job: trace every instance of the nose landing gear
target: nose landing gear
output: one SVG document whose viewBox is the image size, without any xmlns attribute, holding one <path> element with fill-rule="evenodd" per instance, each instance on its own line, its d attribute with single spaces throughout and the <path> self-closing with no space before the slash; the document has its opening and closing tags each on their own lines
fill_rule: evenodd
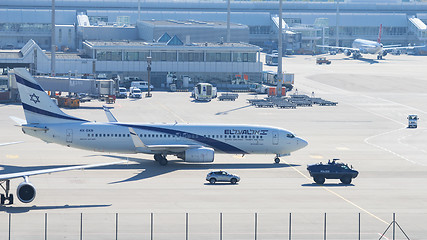
<svg viewBox="0 0 427 240">
<path fill-rule="evenodd" d="M 274 160 L 276 164 L 280 163 L 280 159 L 278 155 L 277 154 Z"/>
</svg>

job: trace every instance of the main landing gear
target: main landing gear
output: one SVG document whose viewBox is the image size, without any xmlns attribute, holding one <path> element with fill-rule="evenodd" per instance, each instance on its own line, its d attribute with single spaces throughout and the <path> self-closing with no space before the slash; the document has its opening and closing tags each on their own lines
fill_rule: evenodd
<svg viewBox="0 0 427 240">
<path fill-rule="evenodd" d="M 0 186 L 2 187 L 5 192 L 5 194 L 0 194 L 0 205 L 5 205 L 5 201 L 8 200 L 8 204 L 13 204 L 14 198 L 13 199 L 13 194 L 9 194 L 10 188 L 10 180 L 5 180 L 0 182 Z M 3 185 L 5 182 L 5 186 Z"/>
<path fill-rule="evenodd" d="M 161 154 L 155 154 L 154 157 L 155 161 L 159 162 L 159 164 L 163 166 L 167 165 L 168 161 L 166 158 L 167 157 Z"/>
</svg>

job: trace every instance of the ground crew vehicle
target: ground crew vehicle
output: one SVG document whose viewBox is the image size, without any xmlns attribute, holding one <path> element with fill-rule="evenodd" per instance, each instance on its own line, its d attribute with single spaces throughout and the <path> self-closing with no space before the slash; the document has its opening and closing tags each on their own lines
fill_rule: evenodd
<svg viewBox="0 0 427 240">
<path fill-rule="evenodd" d="M 413 114 L 414 115 L 409 115 L 407 119 L 408 119 L 408 128 L 417 128 L 417 120 L 419 119 L 417 115 Z"/>
<path fill-rule="evenodd" d="M 356 178 L 358 175 L 358 171 L 354 170 L 346 164 L 342 163 L 337 163 L 338 159 L 334 159 L 326 164 L 321 164 L 323 163 L 308 165 L 307 170 L 309 171 L 310 175 L 314 180 L 318 184 L 323 184 L 325 181 L 325 179 L 339 179 L 344 184 L 351 184 L 352 178 Z"/>
<path fill-rule="evenodd" d="M 126 88 L 122 87 L 119 87 L 119 90 L 116 96 L 118 98 L 127 98 L 127 92 Z"/>
<path fill-rule="evenodd" d="M 130 90 L 129 97 L 132 98 L 140 98 L 142 97 L 142 93 L 140 89 L 137 87 L 131 87 Z"/>
<path fill-rule="evenodd" d="M 324 63 L 329 65 L 330 63 L 331 65 L 331 61 L 327 59 L 325 58 L 327 57 L 318 57 L 316 60 L 316 64 L 319 64 L 320 65 Z"/>
<path fill-rule="evenodd" d="M 230 182 L 231 184 L 235 184 L 240 181 L 240 177 L 236 175 L 230 174 L 224 171 L 213 171 L 209 173 L 208 173 L 206 177 L 206 180 L 210 182 L 211 184 L 215 184 L 217 182 Z"/>
<path fill-rule="evenodd" d="M 217 91 L 216 87 L 213 87 L 211 84 L 207 83 L 198 83 L 194 88 L 194 97 L 196 101 L 211 101 L 212 99 L 216 97 Z"/>
</svg>

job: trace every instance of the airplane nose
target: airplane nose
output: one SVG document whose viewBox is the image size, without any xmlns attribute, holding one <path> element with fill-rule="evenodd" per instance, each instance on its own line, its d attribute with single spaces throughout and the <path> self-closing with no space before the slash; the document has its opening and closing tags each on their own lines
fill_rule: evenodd
<svg viewBox="0 0 427 240">
<path fill-rule="evenodd" d="M 308 142 L 303 139 L 299 138 L 297 138 L 297 145 L 298 149 L 301 149 L 307 146 L 308 144 Z"/>
</svg>

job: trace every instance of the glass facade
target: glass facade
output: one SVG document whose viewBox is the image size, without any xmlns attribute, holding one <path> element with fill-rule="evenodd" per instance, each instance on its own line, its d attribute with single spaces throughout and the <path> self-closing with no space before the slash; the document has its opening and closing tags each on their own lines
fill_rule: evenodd
<svg viewBox="0 0 427 240">
<path fill-rule="evenodd" d="M 51 29 L 51 24 L 37 23 L 0 23 L 0 31 L 20 32 L 26 32 L 45 33 L 50 33 Z"/>
<path fill-rule="evenodd" d="M 171 51 L 157 51 L 155 52 L 151 52 L 152 61 L 183 62 L 256 62 L 257 58 L 257 53 L 237 52 L 212 52 L 206 53 L 206 60 L 204 52 L 188 51 L 183 52 Z M 99 61 L 146 61 L 148 56 L 150 56 L 150 51 L 135 51 L 131 52 L 123 51 L 112 51 L 96 50 L 96 59 Z"/>
</svg>

